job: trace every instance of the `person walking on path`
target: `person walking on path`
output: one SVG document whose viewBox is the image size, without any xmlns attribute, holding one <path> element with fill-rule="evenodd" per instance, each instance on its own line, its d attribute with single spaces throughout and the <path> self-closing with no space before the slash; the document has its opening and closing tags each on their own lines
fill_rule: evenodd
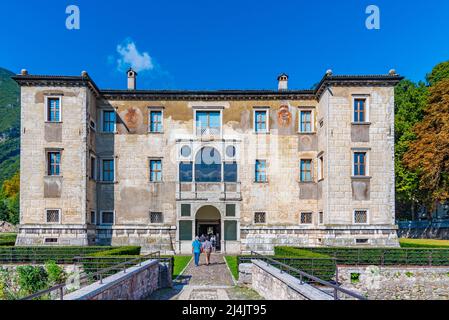
<svg viewBox="0 0 449 320">
<path fill-rule="evenodd" d="M 193 242 L 192 245 L 192 252 L 194 256 L 195 266 L 198 267 L 199 265 L 200 258 L 202 245 L 199 240 L 199 239 L 198 235 Z"/>
<path fill-rule="evenodd" d="M 212 249 L 212 243 L 210 241 L 208 237 L 207 237 L 203 243 L 202 245 L 203 251 L 206 255 L 206 265 L 210 265 L 210 260 Z"/>
</svg>

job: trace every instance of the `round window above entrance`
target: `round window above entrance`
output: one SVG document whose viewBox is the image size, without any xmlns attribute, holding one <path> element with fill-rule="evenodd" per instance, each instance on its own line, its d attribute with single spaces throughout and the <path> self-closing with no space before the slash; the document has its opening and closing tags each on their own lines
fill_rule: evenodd
<svg viewBox="0 0 449 320">
<path fill-rule="evenodd" d="M 181 149 L 181 156 L 184 157 L 189 157 L 191 154 L 191 148 L 188 146 L 183 146 Z"/>
<path fill-rule="evenodd" d="M 228 146 L 226 149 L 226 155 L 231 158 L 235 157 L 236 153 L 236 148 L 233 146 Z"/>
</svg>

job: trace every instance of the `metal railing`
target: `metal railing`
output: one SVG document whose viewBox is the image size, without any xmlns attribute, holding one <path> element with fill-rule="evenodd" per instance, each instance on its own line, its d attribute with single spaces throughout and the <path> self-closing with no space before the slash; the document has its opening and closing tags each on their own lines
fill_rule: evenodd
<svg viewBox="0 0 449 320">
<path fill-rule="evenodd" d="M 317 288 L 316 284 L 332 289 L 333 293 L 333 300 L 340 300 L 339 294 L 343 294 L 355 299 L 360 300 L 367 300 L 367 298 L 361 295 L 351 291 L 343 288 L 339 286 L 338 282 L 334 283 L 327 281 L 321 279 L 317 277 L 278 261 L 266 256 L 260 254 L 256 252 L 252 251 L 250 255 L 256 257 L 257 260 L 261 260 L 272 266 L 277 265 L 281 273 L 286 272 L 299 280 L 301 284 L 312 282 L 316 285 L 314 286 L 321 291 L 326 292 L 321 288 Z M 271 262 L 269 263 L 265 261 Z"/>
<path fill-rule="evenodd" d="M 159 260 L 169 260 L 167 259 L 161 259 L 160 252 L 152 253 L 123 261 L 123 258 L 117 257 L 77 257 L 73 258 L 74 264 L 83 264 L 83 266 L 89 266 L 89 264 L 94 265 L 92 268 L 88 267 L 87 268 L 83 267 L 83 273 L 79 279 L 80 286 L 77 290 L 98 281 L 102 285 L 104 278 L 116 273 L 121 272 L 126 273 L 126 270 L 131 266 L 141 266 L 142 262 L 152 259 Z M 48 295 L 50 295 L 55 292 L 59 293 L 59 300 L 64 300 L 64 296 L 67 289 L 67 283 L 58 284 L 50 288 L 37 292 L 20 300 L 33 300 Z M 122 261 L 111 266 L 95 270 L 96 267 L 105 265 L 106 264 L 119 261 L 120 259 Z"/>
</svg>

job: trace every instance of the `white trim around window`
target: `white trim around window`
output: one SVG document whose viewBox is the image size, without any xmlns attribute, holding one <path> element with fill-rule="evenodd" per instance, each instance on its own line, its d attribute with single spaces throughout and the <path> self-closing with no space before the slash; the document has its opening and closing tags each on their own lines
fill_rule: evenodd
<svg viewBox="0 0 449 320">
<path fill-rule="evenodd" d="M 113 210 L 101 210 L 100 213 L 100 225 L 105 226 L 110 226 L 115 225 L 116 217 L 116 212 Z M 103 221 L 103 217 L 104 213 L 112 213 L 113 215 L 113 220 L 112 224 L 110 223 L 104 223 Z"/>
<path fill-rule="evenodd" d="M 370 214 L 368 209 L 354 209 L 352 213 L 352 223 L 355 225 L 368 225 L 370 220 Z M 356 219 L 355 216 L 357 211 L 361 211 L 366 212 L 366 223 L 356 223 Z"/>
<path fill-rule="evenodd" d="M 224 136 L 223 135 L 223 111 L 225 107 L 218 107 L 220 106 L 214 107 L 206 107 L 199 105 L 197 106 L 193 106 L 194 115 L 193 122 L 194 122 L 193 129 L 193 136 L 198 136 L 197 121 L 196 122 L 197 116 L 197 112 L 219 112 L 220 114 L 220 137 Z"/>
<path fill-rule="evenodd" d="M 98 180 L 99 181 L 109 183 L 115 183 L 116 181 L 117 172 L 116 159 L 113 157 L 106 157 L 100 159 L 100 176 Z M 107 160 L 112 160 L 113 162 L 113 171 L 114 169 L 113 176 L 113 180 L 111 181 L 105 181 L 103 175 L 103 167 L 104 169 L 103 162 L 105 161 L 109 161 Z"/>
<path fill-rule="evenodd" d="M 148 108 L 148 133 L 153 134 L 163 134 L 165 129 L 164 120 L 164 107 L 161 107 L 151 106 L 149 107 Z M 151 128 L 152 124 L 152 120 L 151 116 L 153 112 L 160 112 L 161 114 L 161 131 L 152 131 Z"/>
<path fill-rule="evenodd" d="M 62 112 L 63 108 L 62 101 L 62 95 L 48 95 L 50 96 L 45 96 L 44 103 L 44 116 L 45 122 L 50 123 L 61 123 L 62 121 Z M 59 117 L 58 121 L 50 121 L 48 117 L 49 117 L 48 110 L 49 109 L 48 102 L 49 99 L 59 99 Z"/>
<path fill-rule="evenodd" d="M 298 133 L 308 134 L 312 134 L 315 133 L 316 128 L 315 123 L 315 109 L 313 108 L 298 107 Z M 311 131 L 304 131 L 301 129 L 302 117 L 302 113 L 304 112 L 310 112 L 311 116 Z"/>
<path fill-rule="evenodd" d="M 355 124 L 366 124 L 370 123 L 370 95 L 368 94 L 354 94 L 352 95 L 351 104 L 351 114 L 352 123 Z M 354 113 L 355 101 L 358 99 L 364 99 L 365 101 L 365 121 L 361 122 L 356 122 L 354 117 L 355 111 Z"/>
<path fill-rule="evenodd" d="M 62 210 L 60 209 L 50 208 L 52 209 L 45 209 L 45 220 L 47 224 L 60 224 L 62 219 L 61 214 L 62 216 Z M 57 211 L 58 213 L 58 221 L 56 222 L 52 222 L 48 221 L 48 211 Z"/>
<path fill-rule="evenodd" d="M 351 149 L 351 173 L 352 177 L 370 177 L 370 153 L 371 149 L 369 148 L 355 148 Z M 355 175 L 355 165 L 354 160 L 355 153 L 365 153 L 365 174 L 363 175 Z"/>
<path fill-rule="evenodd" d="M 270 107 L 266 106 L 265 107 L 261 106 L 259 107 L 255 106 L 257 107 L 253 107 L 253 133 L 258 134 L 269 134 L 270 132 Z M 257 122 L 256 116 L 256 112 L 265 112 L 266 114 L 266 130 L 264 131 L 257 131 L 256 128 L 256 120 Z"/>
</svg>

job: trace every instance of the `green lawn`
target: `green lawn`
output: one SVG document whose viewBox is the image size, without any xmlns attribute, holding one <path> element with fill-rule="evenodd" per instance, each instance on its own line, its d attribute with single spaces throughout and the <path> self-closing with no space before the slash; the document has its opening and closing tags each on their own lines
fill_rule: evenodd
<svg viewBox="0 0 449 320">
<path fill-rule="evenodd" d="M 237 256 L 226 256 L 225 259 L 228 266 L 235 280 L 238 280 L 239 278 L 238 264 L 238 260 Z"/>
<path fill-rule="evenodd" d="M 0 246 L 14 246 L 16 240 L 17 234 L 13 233 L 0 233 Z"/>
<path fill-rule="evenodd" d="M 176 279 L 187 266 L 190 262 L 192 260 L 192 256 L 174 256 L 174 262 L 173 279 Z"/>
<path fill-rule="evenodd" d="M 411 248 L 409 247 L 416 248 L 449 248 L 449 240 L 445 240 L 423 239 L 408 239 L 403 238 L 399 239 L 401 247 L 404 248 Z"/>
</svg>

